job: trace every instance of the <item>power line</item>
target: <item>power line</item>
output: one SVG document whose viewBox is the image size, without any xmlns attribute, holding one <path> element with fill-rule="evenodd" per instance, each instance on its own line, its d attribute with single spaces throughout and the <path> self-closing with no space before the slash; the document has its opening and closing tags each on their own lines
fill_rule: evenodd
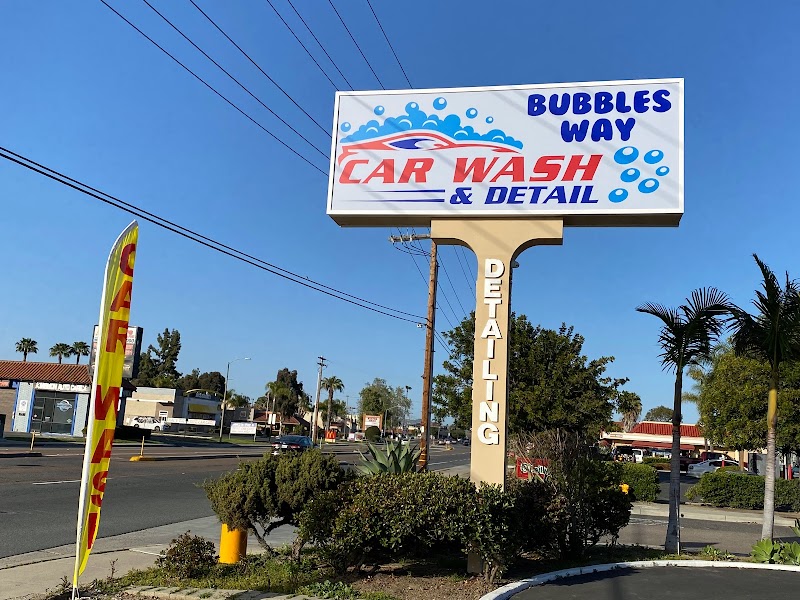
<svg viewBox="0 0 800 600">
<path fill-rule="evenodd" d="M 475 285 L 476 285 L 474 281 L 470 281 L 470 279 L 467 275 L 464 264 L 458 252 L 459 247 L 463 252 L 463 248 L 459 246 L 452 246 L 453 252 L 456 257 L 460 267 L 461 271 L 464 276 L 468 286 L 468 289 L 471 289 L 473 298 L 476 294 Z"/>
<path fill-rule="evenodd" d="M 283 23 L 294 37 L 323 74 L 335 89 L 338 89 L 337 84 L 329 77 L 327 73 L 296 34 L 289 24 L 285 20 L 278 10 L 275 7 L 270 0 L 266 0 L 269 5 Z"/>
<path fill-rule="evenodd" d="M 413 87 L 407 74 L 394 49 L 392 44 L 387 35 L 370 1 L 371 0 L 367 0 L 367 3 L 382 33 L 404 76 L 410 88 L 414 88 Z"/>
<path fill-rule="evenodd" d="M 364 53 L 353 35 L 331 0 L 327 0 L 333 10 L 336 14 L 345 29 L 369 68 L 375 77 L 382 89 L 386 89 Z"/>
<path fill-rule="evenodd" d="M 330 132 L 312 116 L 299 104 L 295 101 L 293 97 L 285 91 L 281 85 L 276 82 L 273 78 L 264 71 L 258 63 L 251 58 L 249 54 L 242 49 L 213 19 L 196 4 L 194 0 L 189 0 L 194 7 L 230 42 L 234 46 L 274 85 L 299 109 L 310 119 L 329 137 Z"/>
<path fill-rule="evenodd" d="M 351 90 L 354 89 L 352 85 L 341 70 L 338 67 L 335 62 L 326 50 L 311 28 L 306 22 L 305 20 L 295 7 L 291 0 L 287 0 L 289 5 L 322 50 L 333 66 L 346 83 Z"/>
<path fill-rule="evenodd" d="M 216 89 L 156 42 L 134 24 L 106 2 L 106 0 L 99 0 L 104 5 L 174 61 L 228 104 L 279 143 L 308 164 L 327 177 L 327 173 L 298 151 L 293 148 L 286 143 L 233 102 Z"/>
<path fill-rule="evenodd" d="M 415 324 L 424 321 L 423 317 L 370 301 L 323 284 L 245 253 L 157 215 L 113 196 L 5 148 L 0 146 L 0 157 L 8 160 L 109 205 L 124 211 L 206 247 L 313 290 L 363 308 L 388 316 Z M 407 318 L 399 315 L 407 315 L 414 318 Z"/>
<path fill-rule="evenodd" d="M 460 298 L 451 280 L 448 272 L 446 268 L 443 263 L 439 261 L 440 266 L 441 266 L 446 277 L 452 289 L 458 303 L 465 315 L 469 314 L 464 308 L 462 302 L 461 304 Z"/>
<path fill-rule="evenodd" d="M 297 135 L 307 143 L 326 159 L 330 156 L 304 136 L 284 119 L 268 106 L 235 77 L 210 56 L 182 31 L 160 12 L 147 0 L 142 0 L 145 4 L 172 28 L 216 66 L 256 101 Z M 329 134 L 323 129 L 323 133 Z"/>
</svg>

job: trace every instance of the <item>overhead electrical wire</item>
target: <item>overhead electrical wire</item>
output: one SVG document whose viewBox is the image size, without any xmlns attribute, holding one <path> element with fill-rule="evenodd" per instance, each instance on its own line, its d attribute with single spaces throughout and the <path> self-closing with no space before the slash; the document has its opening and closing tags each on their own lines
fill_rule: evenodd
<svg viewBox="0 0 800 600">
<path fill-rule="evenodd" d="M 328 173 L 315 164 L 305 156 L 282 140 L 276 135 L 216 89 L 156 42 L 129 20 L 110 5 L 104 0 L 99 1 L 108 8 L 165 54 L 228 104 L 279 143 L 305 162 L 327 177 Z"/>
<path fill-rule="evenodd" d="M 321 149 L 302 134 L 260 99 L 235 77 L 200 47 L 147 0 L 141 0 L 173 29 L 202 54 L 263 107 L 279 120 L 298 136 L 307 143 L 326 159 L 329 159 L 329 153 Z M 329 136 L 329 133 L 323 129 L 324 133 Z"/>
<path fill-rule="evenodd" d="M 194 0 L 189 0 L 192 5 L 243 55 L 276 87 L 282 92 L 284 96 L 288 99 L 311 120 L 329 137 L 331 132 L 327 129 L 305 110 L 301 105 L 297 103 L 291 95 L 285 91 L 283 87 L 264 71 L 261 66 L 226 33 L 201 7 L 196 4 Z"/>
<path fill-rule="evenodd" d="M 269 5 L 283 23 L 294 37 L 323 74 L 335 89 L 339 89 L 337 85 L 330 77 L 299 37 L 297 35 L 292 28 L 285 20 L 278 10 L 275 7 L 270 0 L 266 0 Z"/>
<path fill-rule="evenodd" d="M 327 0 L 351 39 L 372 73 L 375 77 L 382 90 L 386 89 L 358 43 L 340 14 L 331 0 Z"/>
<path fill-rule="evenodd" d="M 102 202 L 126 212 L 206 247 L 297 284 L 337 299 L 380 314 L 416 324 L 424 322 L 425 318 L 418 315 L 373 302 L 326 285 L 263 260 L 213 239 L 109 194 L 6 148 L 0 146 L 0 157 L 15 163 Z"/>
<path fill-rule="evenodd" d="M 409 78 L 391 42 L 382 25 L 382 24 L 371 3 L 370 0 L 367 0 L 367 3 L 388 45 L 404 76 L 409 88 L 413 88 Z"/>
<path fill-rule="evenodd" d="M 306 21 L 295 7 L 291 0 L 287 0 L 289 5 L 308 31 L 339 74 L 351 90 L 355 88 L 354 87 L 339 68 L 334 60 L 329 54 Z"/>
</svg>

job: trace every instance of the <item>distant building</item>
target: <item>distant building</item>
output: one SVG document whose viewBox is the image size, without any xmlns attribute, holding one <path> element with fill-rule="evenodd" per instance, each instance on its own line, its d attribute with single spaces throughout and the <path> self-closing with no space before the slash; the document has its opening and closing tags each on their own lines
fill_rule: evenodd
<svg viewBox="0 0 800 600">
<path fill-rule="evenodd" d="M 81 436 L 86 425 L 91 383 L 91 374 L 87 365 L 65 364 L 0 360 L 0 419 L 3 431 L 23 433 L 31 432 Z M 134 388 L 126 383 L 123 388 L 121 401 Z"/>
<path fill-rule="evenodd" d="M 192 391 L 190 396 L 184 396 L 184 391 L 180 389 L 168 388 L 138 387 L 126 401 L 124 407 L 124 424 L 129 425 L 135 424 L 136 417 L 151 417 L 166 426 L 160 428 L 174 431 L 187 430 L 191 431 L 206 432 L 219 426 L 222 415 L 222 407 L 221 398 L 209 393 Z M 225 412 L 225 426 L 228 427 L 232 421 L 247 421 L 249 416 L 249 407 L 239 409 L 227 408 Z"/>
<path fill-rule="evenodd" d="M 654 451 L 667 451 L 672 449 L 672 424 L 668 422 L 643 421 L 639 423 L 629 432 L 620 431 L 608 432 L 602 432 L 601 439 L 611 444 L 612 447 L 621 446 L 627 446 Z M 692 452 L 698 452 L 704 449 L 706 442 L 701 430 L 696 424 L 681 424 L 680 429 L 680 448 L 685 451 Z"/>
</svg>

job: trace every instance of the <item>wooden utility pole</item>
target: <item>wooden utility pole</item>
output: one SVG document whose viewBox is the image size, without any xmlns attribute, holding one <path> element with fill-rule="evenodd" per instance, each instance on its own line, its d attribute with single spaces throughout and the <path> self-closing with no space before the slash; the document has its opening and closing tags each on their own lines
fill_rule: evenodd
<svg viewBox="0 0 800 600">
<path fill-rule="evenodd" d="M 419 462 L 420 470 L 427 470 L 430 440 L 432 376 L 433 366 L 436 295 L 438 266 L 437 261 L 437 244 L 431 240 L 431 253 L 429 285 L 426 340 L 423 378 L 422 399 L 422 421 L 423 433 L 420 443 L 421 452 Z"/>
<path fill-rule="evenodd" d="M 425 325 L 426 329 L 426 338 L 422 393 L 422 422 L 423 434 L 420 441 L 420 457 L 418 463 L 420 470 L 427 470 L 430 441 L 431 411 L 432 375 L 433 368 L 436 297 L 438 268 L 437 255 L 437 244 L 431 239 L 430 268 L 427 321 Z M 431 238 L 429 234 L 419 234 L 411 235 L 390 236 L 389 240 L 393 243 L 414 241 Z"/>
<path fill-rule="evenodd" d="M 326 365 L 325 364 L 326 358 L 321 356 L 320 355 L 318 365 L 318 374 L 316 396 L 314 405 L 312 421 L 310 434 L 311 434 L 312 442 L 315 446 L 318 438 L 317 431 L 317 422 L 319 411 L 320 398 L 322 374 L 323 369 Z"/>
</svg>

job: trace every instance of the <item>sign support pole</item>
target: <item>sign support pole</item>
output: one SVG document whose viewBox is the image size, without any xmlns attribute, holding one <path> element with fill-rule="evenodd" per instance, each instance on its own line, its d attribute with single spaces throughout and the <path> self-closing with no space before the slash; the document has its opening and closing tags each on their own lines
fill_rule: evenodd
<svg viewBox="0 0 800 600">
<path fill-rule="evenodd" d="M 537 245 L 561 245 L 563 238 L 563 221 L 559 219 L 520 220 L 520 219 L 434 219 L 431 223 L 431 236 L 436 244 L 466 245 L 474 251 L 478 259 L 476 290 L 476 317 L 473 376 L 470 480 L 477 485 L 484 483 L 506 486 L 507 427 L 508 345 L 511 310 L 511 266 L 514 259 L 527 248 Z M 468 573 L 481 573 L 483 564 L 479 556 L 473 553 L 468 556 Z"/>
</svg>

